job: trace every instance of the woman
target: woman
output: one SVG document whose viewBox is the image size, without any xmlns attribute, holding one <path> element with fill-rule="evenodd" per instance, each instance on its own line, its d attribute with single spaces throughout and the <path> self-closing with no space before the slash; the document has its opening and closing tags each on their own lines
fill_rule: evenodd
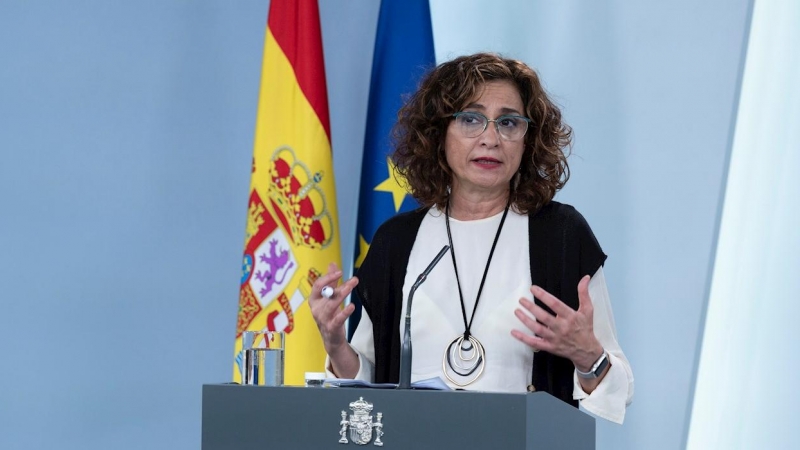
<svg viewBox="0 0 800 450">
<path fill-rule="evenodd" d="M 584 218 L 574 208 L 551 200 L 569 177 L 565 151 L 569 147 L 572 129 L 561 121 L 561 112 L 546 95 L 535 72 L 523 63 L 490 54 L 475 54 L 441 64 L 424 78 L 419 89 L 400 110 L 395 128 L 394 164 L 422 209 L 393 217 L 381 226 L 357 275 L 335 288 L 330 299 L 321 296 L 322 287 L 336 285 L 343 273 L 334 265 L 315 283 L 309 302 L 329 356 L 329 370 L 334 376 L 380 382 L 398 382 L 402 316 L 411 285 L 443 246 L 451 245 L 450 255 L 443 258 L 416 292 L 412 310 L 413 361 L 412 381 L 441 376 L 452 387 L 502 392 L 544 391 L 606 419 L 620 423 L 633 394 L 633 373 L 617 341 L 602 265 L 606 258 Z M 354 308 L 351 304 L 341 310 L 342 300 L 356 288 L 365 310 L 351 344 L 347 344 L 343 324 Z"/>
</svg>

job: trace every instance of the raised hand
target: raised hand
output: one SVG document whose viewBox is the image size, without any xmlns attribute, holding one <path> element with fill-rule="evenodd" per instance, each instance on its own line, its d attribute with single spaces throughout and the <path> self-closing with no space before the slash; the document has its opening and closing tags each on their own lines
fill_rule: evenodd
<svg viewBox="0 0 800 450">
<path fill-rule="evenodd" d="M 575 311 L 554 296 L 538 286 L 532 286 L 530 290 L 533 295 L 553 311 L 554 315 L 526 298 L 521 298 L 519 302 L 523 309 L 515 309 L 515 315 L 534 335 L 517 330 L 511 332 L 515 338 L 537 350 L 541 350 L 570 359 L 580 371 L 588 371 L 604 350 L 595 336 L 593 328 L 593 306 L 588 290 L 590 278 L 587 274 L 578 284 L 579 308 Z"/>
<path fill-rule="evenodd" d="M 327 353 L 333 358 L 340 351 L 343 346 L 347 346 L 346 334 L 344 327 L 345 322 L 355 309 L 355 305 L 351 304 L 344 308 L 340 307 L 344 300 L 358 284 L 358 279 L 354 277 L 339 285 L 342 273 L 335 263 L 330 263 L 328 269 L 328 273 L 318 278 L 313 285 L 311 293 L 308 300 L 312 315 L 319 329 Z M 333 294 L 328 298 L 324 297 L 321 292 L 324 286 L 333 287 Z"/>
</svg>

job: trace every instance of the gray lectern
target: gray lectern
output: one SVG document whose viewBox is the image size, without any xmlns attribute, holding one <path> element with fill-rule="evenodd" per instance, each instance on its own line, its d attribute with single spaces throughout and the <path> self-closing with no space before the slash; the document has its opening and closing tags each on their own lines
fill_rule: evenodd
<svg viewBox="0 0 800 450">
<path fill-rule="evenodd" d="M 397 390 L 388 389 L 275 387 L 228 385 L 204 385 L 202 402 L 202 450 L 311 449 L 315 450 L 356 448 L 413 449 L 459 450 L 476 449 L 508 450 L 521 449 L 560 449 L 579 450 L 595 448 L 595 422 L 593 418 L 545 393 L 517 394 L 503 394 L 457 391 Z"/>
</svg>

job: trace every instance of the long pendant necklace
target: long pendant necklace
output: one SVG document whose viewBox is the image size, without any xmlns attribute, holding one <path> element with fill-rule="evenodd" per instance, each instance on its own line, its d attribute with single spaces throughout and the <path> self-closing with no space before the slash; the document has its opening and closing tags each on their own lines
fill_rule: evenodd
<svg viewBox="0 0 800 450">
<path fill-rule="evenodd" d="M 470 320 L 467 323 L 466 310 L 459 278 L 449 220 L 449 198 L 446 207 L 446 226 L 451 255 L 456 278 L 465 330 L 463 334 L 456 337 L 450 342 L 443 355 L 442 368 L 446 378 L 452 383 L 460 387 L 465 387 L 473 383 L 482 375 L 485 365 L 485 349 L 481 343 L 470 331 L 475 315 L 494 252 L 510 206 L 510 198 L 502 217 L 488 257 Z M 463 378 L 470 377 L 464 382 L 455 380 L 451 373 Z"/>
</svg>

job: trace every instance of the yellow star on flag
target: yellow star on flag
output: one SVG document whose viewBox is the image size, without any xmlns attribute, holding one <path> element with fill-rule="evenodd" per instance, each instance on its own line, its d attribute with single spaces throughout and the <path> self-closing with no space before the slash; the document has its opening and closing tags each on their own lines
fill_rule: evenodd
<svg viewBox="0 0 800 450">
<path fill-rule="evenodd" d="M 362 264 L 365 259 L 369 249 L 369 245 L 364 238 L 363 235 L 359 234 L 359 254 L 354 264 L 355 268 L 359 268 Z"/>
<path fill-rule="evenodd" d="M 389 170 L 389 177 L 373 189 L 376 191 L 388 192 L 392 194 L 395 208 L 395 212 L 398 212 L 402 204 L 405 197 L 408 193 L 405 187 L 401 186 L 397 180 L 399 176 L 397 173 L 396 167 L 393 163 L 390 158 L 387 158 L 387 162 Z"/>
</svg>

